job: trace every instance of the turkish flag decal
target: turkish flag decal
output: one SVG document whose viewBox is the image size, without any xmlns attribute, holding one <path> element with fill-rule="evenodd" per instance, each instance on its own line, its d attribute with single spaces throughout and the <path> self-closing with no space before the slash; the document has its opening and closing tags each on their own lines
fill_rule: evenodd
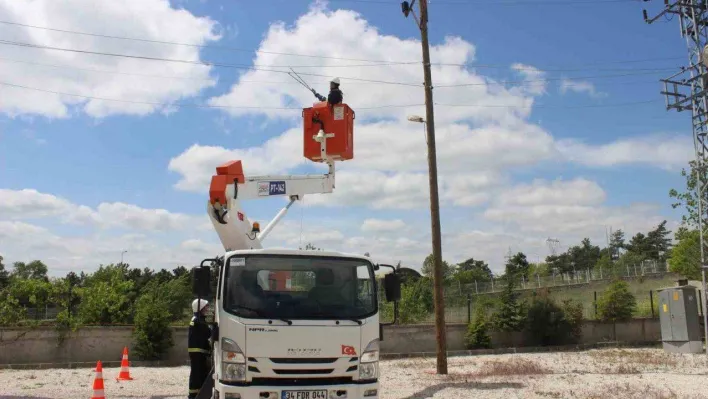
<svg viewBox="0 0 708 399">
<path fill-rule="evenodd" d="M 240 212 L 237 213 L 238 218 L 240 221 L 244 221 L 244 214 Z"/>
<path fill-rule="evenodd" d="M 345 355 L 356 356 L 356 351 L 354 347 L 345 345 L 341 345 L 342 350 L 342 354 Z"/>
</svg>

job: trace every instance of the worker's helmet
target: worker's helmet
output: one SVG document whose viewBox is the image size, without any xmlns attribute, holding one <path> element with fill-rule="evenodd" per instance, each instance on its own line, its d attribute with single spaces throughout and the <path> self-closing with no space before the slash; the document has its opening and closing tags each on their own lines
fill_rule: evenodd
<svg viewBox="0 0 708 399">
<path fill-rule="evenodd" d="M 332 83 L 338 86 L 340 85 L 340 80 L 338 77 L 333 79 L 329 82 Z"/>
<path fill-rule="evenodd" d="M 207 300 L 203 299 L 195 299 L 192 303 L 192 309 L 194 313 L 196 313 L 201 311 L 209 304 Z"/>
</svg>

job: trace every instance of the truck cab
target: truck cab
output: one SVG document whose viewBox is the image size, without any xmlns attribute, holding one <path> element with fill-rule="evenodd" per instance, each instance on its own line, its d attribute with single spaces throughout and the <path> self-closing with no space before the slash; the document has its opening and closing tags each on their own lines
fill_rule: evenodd
<svg viewBox="0 0 708 399">
<path fill-rule="evenodd" d="M 379 398 L 379 344 L 383 337 L 376 273 L 382 265 L 376 265 L 366 256 L 320 251 L 256 249 L 227 252 L 218 268 L 219 275 L 215 293 L 208 296 L 215 298 L 213 347 L 214 377 L 214 399 L 302 399 Z M 395 272 L 384 275 L 384 290 L 387 300 L 396 302 L 400 296 L 400 282 L 394 268 L 386 264 Z M 206 266 L 195 269 L 195 275 L 202 273 L 195 285 L 195 294 L 204 294 L 209 289 L 211 268 Z"/>
</svg>

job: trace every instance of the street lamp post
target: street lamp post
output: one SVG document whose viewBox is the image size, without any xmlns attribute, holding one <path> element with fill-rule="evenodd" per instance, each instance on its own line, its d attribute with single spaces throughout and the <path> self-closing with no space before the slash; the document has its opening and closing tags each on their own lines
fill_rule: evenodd
<svg viewBox="0 0 708 399">
<path fill-rule="evenodd" d="M 123 265 L 123 255 L 129 251 L 125 250 L 121 252 L 121 259 L 120 264 Z"/>
</svg>

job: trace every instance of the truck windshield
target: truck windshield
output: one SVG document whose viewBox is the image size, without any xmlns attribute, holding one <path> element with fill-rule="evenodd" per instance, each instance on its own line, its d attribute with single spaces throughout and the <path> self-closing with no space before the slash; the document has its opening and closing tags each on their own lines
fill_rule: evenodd
<svg viewBox="0 0 708 399">
<path fill-rule="evenodd" d="M 252 255 L 242 256 L 236 255 L 229 258 L 226 263 L 224 291 L 224 309 L 229 313 L 248 318 L 317 319 L 359 319 L 374 315 L 377 307 L 375 283 L 372 264 L 365 260 L 335 257 L 278 255 Z"/>
</svg>

